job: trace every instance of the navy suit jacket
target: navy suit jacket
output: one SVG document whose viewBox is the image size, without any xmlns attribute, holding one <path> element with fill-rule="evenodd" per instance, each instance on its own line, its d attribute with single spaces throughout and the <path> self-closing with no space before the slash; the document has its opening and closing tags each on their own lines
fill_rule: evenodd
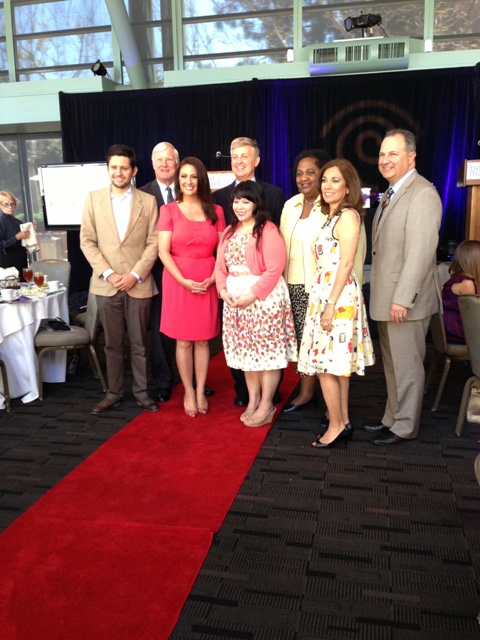
<svg viewBox="0 0 480 640">
<path fill-rule="evenodd" d="M 152 181 L 139 188 L 139 190 L 154 196 L 157 202 L 157 216 L 159 211 L 159 208 L 165 204 L 160 188 L 156 179 Z M 162 290 L 162 286 L 163 264 L 158 257 L 154 265 L 152 270 L 152 274 L 156 283 L 158 290 L 160 291 Z M 158 217 L 157 220 L 158 223 Z"/>
<path fill-rule="evenodd" d="M 159 208 L 165 204 L 160 188 L 156 179 L 152 181 L 139 188 L 139 190 L 147 193 L 152 195 L 156 198 L 158 207 Z"/>
<path fill-rule="evenodd" d="M 280 225 L 280 220 L 283 208 L 286 201 L 286 197 L 283 190 L 269 183 L 258 180 L 256 182 L 264 189 L 268 206 L 272 221 L 279 227 Z M 231 195 L 235 186 L 235 182 L 232 183 L 214 192 L 213 196 L 215 203 L 219 205 L 223 208 L 227 225 L 231 223 L 233 212 L 231 208 Z"/>
</svg>

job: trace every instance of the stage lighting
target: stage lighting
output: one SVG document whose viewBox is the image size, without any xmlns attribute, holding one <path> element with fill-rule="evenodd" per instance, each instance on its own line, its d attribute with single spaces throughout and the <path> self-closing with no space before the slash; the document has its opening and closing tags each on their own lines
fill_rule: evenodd
<svg viewBox="0 0 480 640">
<path fill-rule="evenodd" d="M 94 75 L 100 76 L 104 77 L 108 75 L 108 73 L 106 69 L 99 59 L 92 65 L 91 70 Z"/>
<path fill-rule="evenodd" d="M 380 14 L 362 14 L 357 17 L 348 17 L 344 22 L 345 30 L 349 32 L 354 29 L 360 28 L 364 30 L 381 24 L 382 20 Z"/>
</svg>

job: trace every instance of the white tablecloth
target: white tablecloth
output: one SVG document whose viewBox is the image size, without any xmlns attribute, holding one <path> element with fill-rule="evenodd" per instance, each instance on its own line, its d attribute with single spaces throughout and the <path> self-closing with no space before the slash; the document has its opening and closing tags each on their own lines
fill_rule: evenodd
<svg viewBox="0 0 480 640">
<path fill-rule="evenodd" d="M 14 398 L 21 397 L 23 402 L 30 402 L 39 397 L 38 382 L 38 363 L 34 343 L 34 339 L 42 319 L 59 316 L 67 322 L 69 318 L 66 291 L 50 294 L 42 299 L 38 299 L 27 302 L 0 303 L 0 356 L 6 364 L 9 386 L 10 397 Z M 43 378 L 45 382 L 64 382 L 66 370 L 66 351 L 54 351 L 45 355 L 43 370 Z M 3 387 L 0 378 L 0 409 L 4 408 Z"/>
</svg>

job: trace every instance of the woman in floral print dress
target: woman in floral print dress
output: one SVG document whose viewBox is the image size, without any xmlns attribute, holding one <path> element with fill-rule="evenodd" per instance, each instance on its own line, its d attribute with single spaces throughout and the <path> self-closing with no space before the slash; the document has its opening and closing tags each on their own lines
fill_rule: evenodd
<svg viewBox="0 0 480 640">
<path fill-rule="evenodd" d="M 247 427 L 258 427 L 271 422 L 275 412 L 272 400 L 280 379 L 281 369 L 285 368 L 289 361 L 295 361 L 297 351 L 293 318 L 287 286 L 282 275 L 286 258 L 285 243 L 277 227 L 270 221 L 263 190 L 256 182 L 246 181 L 238 184 L 232 193 L 232 206 L 236 219 L 223 233 L 218 249 L 215 273 L 217 289 L 224 302 L 223 323 L 223 345 L 228 367 L 244 370 L 249 394 L 249 403 L 241 419 Z"/>
<path fill-rule="evenodd" d="M 331 447 L 341 439 L 348 440 L 352 432 L 348 410 L 349 381 L 351 373 L 364 374 L 365 366 L 372 365 L 375 361 L 360 280 L 353 268 L 360 233 L 363 201 L 358 174 L 350 161 L 339 159 L 328 162 L 323 167 L 319 178 L 322 201 L 321 209 L 325 217 L 312 246 L 317 266 L 310 294 L 303 335 L 298 358 L 298 371 L 310 375 L 318 375 L 329 416 L 329 425 L 327 431 L 319 436 L 312 446 L 322 448 Z"/>
</svg>

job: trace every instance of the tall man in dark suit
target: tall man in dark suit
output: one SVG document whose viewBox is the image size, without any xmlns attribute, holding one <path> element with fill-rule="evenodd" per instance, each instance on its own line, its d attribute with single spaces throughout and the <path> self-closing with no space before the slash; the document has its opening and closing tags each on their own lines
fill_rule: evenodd
<svg viewBox="0 0 480 640">
<path fill-rule="evenodd" d="M 424 360 L 426 348 L 425 340 L 431 317 L 439 309 L 441 289 L 436 268 L 436 251 L 442 216 L 442 203 L 434 186 L 416 172 L 415 165 L 416 147 L 414 134 L 402 129 L 394 129 L 387 133 L 381 145 L 379 157 L 379 170 L 390 186 L 380 203 L 374 218 L 372 232 L 372 258 L 370 308 L 372 318 L 377 321 L 388 395 L 385 411 L 381 424 L 364 425 L 364 429 L 376 435 L 372 442 L 377 445 L 394 445 L 416 438 L 419 430 L 424 390 Z"/>
<path fill-rule="evenodd" d="M 239 182 L 249 180 L 256 180 L 262 187 L 265 193 L 272 221 L 278 226 L 280 225 L 280 218 L 286 199 L 283 190 L 271 184 L 255 179 L 255 168 L 260 164 L 260 150 L 255 140 L 245 137 L 240 137 L 233 140 L 230 147 L 232 170 L 235 176 L 235 181 L 223 188 L 218 190 L 213 194 L 215 203 L 223 207 L 227 224 L 230 223 L 230 219 L 233 214 L 231 207 L 231 195 L 234 188 Z"/>
<path fill-rule="evenodd" d="M 214 201 L 223 208 L 227 224 L 230 223 L 233 212 L 231 206 L 231 195 L 235 186 L 240 182 L 248 180 L 255 180 L 255 168 L 260 164 L 260 150 L 255 140 L 245 137 L 238 137 L 231 142 L 230 149 L 232 170 L 235 176 L 235 181 L 213 193 Z M 283 190 L 271 184 L 257 180 L 264 190 L 272 221 L 279 227 L 281 214 L 286 200 Z M 235 406 L 248 406 L 248 391 L 245 380 L 244 371 L 231 369 L 236 393 L 234 400 Z M 278 389 L 273 401 L 277 403 L 280 399 Z"/>
<path fill-rule="evenodd" d="M 111 183 L 110 187 L 90 192 L 85 202 L 80 233 L 80 246 L 93 271 L 89 292 L 96 297 L 101 322 L 104 329 L 108 387 L 106 397 L 92 408 L 93 415 L 103 414 L 121 402 L 123 394 L 124 354 L 124 336 L 128 334 L 130 345 L 130 355 L 133 378 L 132 390 L 137 403 L 146 411 L 155 412 L 160 407 L 148 396 L 147 379 L 146 335 L 152 296 L 156 291 L 155 282 L 150 274 L 158 252 L 157 229 L 157 209 L 155 199 L 132 187 L 131 180 L 137 174 L 136 158 L 133 149 L 123 144 L 114 144 L 107 150 L 107 167 Z"/>
<path fill-rule="evenodd" d="M 175 349 L 175 340 L 159 332 L 162 302 L 162 287 L 163 265 L 158 256 L 152 271 L 158 292 L 152 299 L 150 318 L 151 348 L 151 372 L 157 386 L 157 395 L 156 400 L 161 403 L 166 402 L 170 399 L 173 380 L 172 365 Z M 161 206 L 175 200 L 174 178 L 176 170 L 179 164 L 179 153 L 170 142 L 160 142 L 152 149 L 152 163 L 156 178 L 139 189 L 154 196 L 157 202 L 157 211 Z"/>
</svg>

